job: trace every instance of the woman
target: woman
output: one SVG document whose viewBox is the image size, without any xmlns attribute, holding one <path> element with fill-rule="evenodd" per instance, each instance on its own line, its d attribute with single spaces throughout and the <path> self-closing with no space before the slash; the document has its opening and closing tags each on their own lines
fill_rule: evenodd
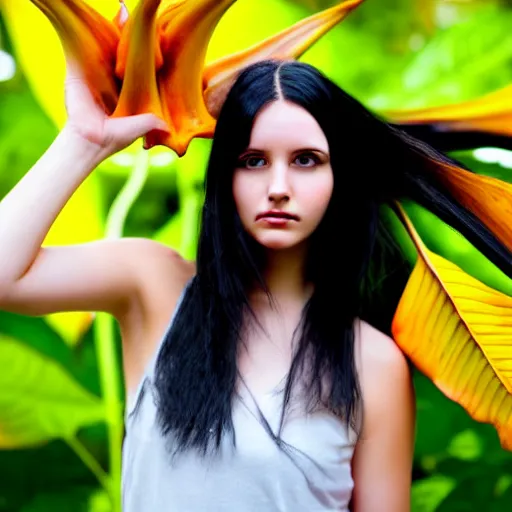
<svg viewBox="0 0 512 512">
<path fill-rule="evenodd" d="M 107 311 L 116 317 L 122 333 L 127 402 L 123 476 L 124 511 L 318 511 L 397 512 L 410 510 L 410 488 L 414 433 L 414 398 L 407 362 L 391 338 L 362 320 L 368 300 L 370 263 L 381 264 L 387 246 L 378 215 L 379 205 L 406 194 L 479 237 L 485 229 L 447 195 L 428 173 L 433 151 L 381 122 L 312 67 L 299 63 L 266 61 L 245 69 L 231 89 L 219 117 L 206 178 L 206 192 L 196 265 L 156 242 L 142 239 L 104 240 L 78 246 L 40 248 L 46 233 L 71 195 L 101 161 L 152 129 L 167 130 L 162 121 L 149 114 L 111 120 L 98 108 L 80 76 L 70 70 L 67 85 L 68 122 L 53 145 L 0 204 L 0 308 L 22 314 L 39 315 L 60 311 Z"/>
</svg>

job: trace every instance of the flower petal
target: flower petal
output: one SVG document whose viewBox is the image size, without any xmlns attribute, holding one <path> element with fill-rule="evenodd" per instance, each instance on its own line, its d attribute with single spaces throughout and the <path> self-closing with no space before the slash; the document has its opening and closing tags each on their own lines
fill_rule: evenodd
<svg viewBox="0 0 512 512">
<path fill-rule="evenodd" d="M 145 147 L 161 144 L 172 147 L 181 157 L 186 151 L 193 137 L 211 137 L 214 131 L 215 121 L 209 113 L 204 102 L 202 87 L 202 74 L 207 48 L 212 34 L 221 17 L 236 0 L 189 0 L 167 4 L 159 17 L 159 25 L 161 29 L 161 47 L 164 58 L 164 63 L 158 74 L 158 80 L 163 116 L 170 128 L 170 134 L 159 132 L 148 134 Z"/>
<path fill-rule="evenodd" d="M 267 59 L 278 59 L 282 60 L 297 59 L 326 33 L 339 23 L 354 9 L 365 0 L 347 0 L 333 7 L 320 12 L 301 21 L 286 30 L 255 45 L 250 48 L 225 57 L 210 64 L 206 67 L 203 74 L 204 92 L 205 101 L 209 111 L 213 117 L 217 117 L 229 90 L 241 70 L 246 67 L 256 62 Z"/>
<path fill-rule="evenodd" d="M 128 20 L 123 30 L 118 50 L 118 55 L 116 69 L 116 75 L 123 80 L 119 101 L 112 116 L 117 117 L 147 113 L 152 113 L 162 118 L 162 112 L 156 78 L 157 59 L 162 65 L 162 58 L 157 38 L 157 13 L 161 0 L 142 0 Z"/>
<path fill-rule="evenodd" d="M 457 142 L 461 149 L 468 147 L 475 147 L 475 133 L 489 134 L 495 136 L 497 141 L 501 137 L 512 137 L 512 84 L 492 93 L 476 99 L 456 104 L 423 109 L 385 111 L 381 114 L 392 122 L 403 126 L 405 130 L 439 147 L 443 146 L 442 150 L 454 150 L 459 148 L 445 145 L 441 142 L 436 144 L 435 140 L 442 139 L 445 132 L 464 132 L 472 135 L 471 140 Z M 449 133 L 444 138 L 449 139 Z"/>
<path fill-rule="evenodd" d="M 109 115 L 114 110 L 118 97 L 118 85 L 114 76 L 114 71 L 117 47 L 120 37 L 119 30 L 114 23 L 103 17 L 83 0 L 68 0 L 64 2 L 57 0 L 31 0 L 46 16 L 51 22 L 60 38 L 67 60 L 75 64 L 83 75 L 96 99 Z"/>
<path fill-rule="evenodd" d="M 465 170 L 459 167 L 441 162 L 435 162 L 434 169 L 438 178 L 448 189 L 455 199 L 476 215 L 511 252 L 512 250 L 512 184 L 492 177 L 482 175 Z"/>
</svg>

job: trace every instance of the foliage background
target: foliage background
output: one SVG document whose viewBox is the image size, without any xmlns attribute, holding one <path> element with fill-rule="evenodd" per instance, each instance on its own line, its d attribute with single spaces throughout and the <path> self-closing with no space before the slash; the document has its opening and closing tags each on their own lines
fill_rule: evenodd
<svg viewBox="0 0 512 512">
<path fill-rule="evenodd" d="M 109 333 L 98 329 L 96 315 L 77 313 L 35 318 L 0 312 L 0 512 L 84 511 L 105 512 L 116 509 L 110 497 L 118 492 L 117 483 L 111 476 L 112 450 L 121 450 L 109 437 L 102 393 L 103 386 L 98 363 L 100 339 Z M 304 56 L 304 60 L 315 64 L 345 89 L 373 109 L 406 108 L 456 102 L 476 97 L 512 82 L 512 2 L 487 0 L 369 0 Z M 492 427 L 475 423 L 460 407 L 448 401 L 425 377 L 416 372 L 418 424 L 414 465 L 413 512 L 506 511 L 512 509 L 512 455 L 501 448 Z M 202 181 L 210 142 L 196 139 L 186 157 L 179 160 L 167 151 L 150 151 L 148 174 L 142 189 L 125 222 L 123 235 L 154 238 L 172 246 L 193 258 Z M 53 140 L 58 130 L 29 87 L 24 71 L 18 67 L 14 78 L 0 83 L 0 199 L 16 184 Z M 132 150 L 116 156 L 101 166 L 83 187 L 88 189 L 47 241 L 56 244 L 81 242 L 103 237 L 110 208 L 135 165 L 136 151 Z M 251 17 L 228 25 L 214 37 L 215 53 L 222 54 L 272 34 L 310 13 L 334 4 L 334 0 L 238 0 L 254 6 Z M 478 161 L 472 151 L 455 155 L 474 170 L 512 182 L 510 159 L 503 164 Z M 11 36 L 0 14 L 0 48 L 16 56 Z M 117 364 L 120 360 L 119 333 L 115 329 Z"/>
</svg>

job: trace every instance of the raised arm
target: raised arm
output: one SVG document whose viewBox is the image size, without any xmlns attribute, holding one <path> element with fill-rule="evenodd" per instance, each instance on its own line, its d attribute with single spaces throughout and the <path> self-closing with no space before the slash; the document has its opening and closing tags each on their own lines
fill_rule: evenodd
<svg viewBox="0 0 512 512">
<path fill-rule="evenodd" d="M 151 242 L 134 240 L 122 241 L 100 241 L 80 246 L 41 248 L 42 243 L 56 218 L 74 192 L 102 160 L 132 143 L 136 139 L 152 129 L 165 129 L 165 123 L 154 116 L 148 115 L 111 119 L 99 108 L 81 77 L 69 70 L 66 83 L 66 99 L 68 114 L 68 122 L 51 146 L 41 158 L 0 203 L 0 308 L 22 314 L 37 315 L 59 311 L 82 310 L 106 311 L 118 315 L 134 291 L 133 263 L 139 252 L 147 257 Z"/>
<path fill-rule="evenodd" d="M 0 204 L 0 308 L 26 315 L 40 315 L 60 311 L 105 311 L 118 315 L 135 291 L 134 255 L 138 253 L 147 257 L 151 242 L 143 240 L 99 241 L 81 245 L 41 248 L 41 244 L 58 214 L 75 191 L 101 160 L 101 151 L 97 146 L 82 139 L 67 126 L 43 156 L 3 200 Z"/>
<path fill-rule="evenodd" d="M 81 77 L 69 71 L 66 84 L 67 124 L 47 151 L 0 203 L 0 309 L 26 315 L 36 316 L 63 311 L 103 311 L 113 314 L 119 321 L 123 336 L 123 351 L 128 383 L 135 383 L 145 357 L 151 352 L 151 344 L 158 335 L 168 311 L 159 310 L 172 308 L 186 277 L 190 274 L 189 267 L 171 249 L 150 240 L 138 239 L 104 240 L 78 245 L 59 247 L 40 247 L 59 213 L 76 190 L 102 160 L 132 143 L 136 139 L 153 129 L 167 129 L 164 122 L 150 114 L 115 119 L 109 118 L 97 105 Z"/>
</svg>

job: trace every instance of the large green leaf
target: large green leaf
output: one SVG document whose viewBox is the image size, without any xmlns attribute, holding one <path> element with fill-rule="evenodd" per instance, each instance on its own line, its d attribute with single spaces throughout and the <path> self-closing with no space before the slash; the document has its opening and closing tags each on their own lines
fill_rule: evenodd
<svg viewBox="0 0 512 512">
<path fill-rule="evenodd" d="M 438 30 L 436 34 L 414 58 L 402 73 L 385 76 L 381 83 L 380 93 L 372 99 L 371 106 L 382 110 L 426 107 L 458 102 L 468 100 L 499 88 L 510 82 L 512 75 L 509 64 L 512 54 L 512 11 L 494 6 L 484 6 L 466 21 L 457 24 L 446 30 Z"/>
<path fill-rule="evenodd" d="M 0 448 L 14 448 L 37 445 L 55 438 L 71 439 L 81 427 L 88 426 L 104 420 L 104 410 L 100 399 L 83 388 L 57 363 L 10 337 L 0 336 L 0 366 L 3 370 L 0 374 Z"/>
</svg>

